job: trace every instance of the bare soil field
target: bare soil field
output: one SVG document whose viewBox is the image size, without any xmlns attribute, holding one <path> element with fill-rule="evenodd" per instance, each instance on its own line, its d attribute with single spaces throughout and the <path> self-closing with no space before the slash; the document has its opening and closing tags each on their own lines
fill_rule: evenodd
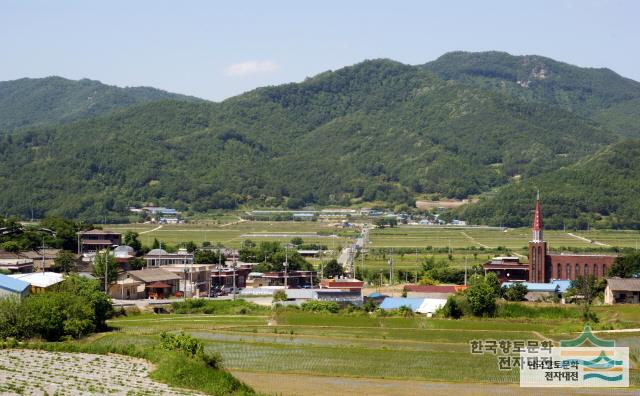
<svg viewBox="0 0 640 396">
<path fill-rule="evenodd" d="M 187 390 L 172 388 L 167 385 L 153 381 L 148 377 L 153 365 L 144 360 L 117 355 L 101 355 L 74 353 L 51 352 L 35 350 L 9 349 L 0 351 L 0 395 L 51 395 L 55 394 L 64 395 L 165 395 L 172 396 L 197 394 Z"/>
<path fill-rule="evenodd" d="M 426 210 L 437 208 L 455 208 L 460 206 L 464 204 L 476 202 L 477 199 L 471 201 L 464 199 L 466 200 L 440 200 L 436 201 L 428 200 L 420 200 L 416 201 L 416 207 L 419 209 L 428 209 Z"/>
<path fill-rule="evenodd" d="M 409 380 L 393 380 L 362 378 L 317 376 L 296 374 L 261 373 L 238 371 L 231 371 L 234 376 L 254 388 L 256 391 L 274 395 L 293 396 L 307 395 L 312 396 L 337 396 L 341 395 L 358 396 L 403 396 L 407 395 L 478 396 L 515 395 L 535 396 L 543 394 L 548 394 L 568 396 L 624 395 L 637 395 L 637 390 L 625 389 L 605 389 L 601 388 L 587 389 L 557 389 L 521 388 L 516 385 L 445 383 L 439 383 Z"/>
</svg>

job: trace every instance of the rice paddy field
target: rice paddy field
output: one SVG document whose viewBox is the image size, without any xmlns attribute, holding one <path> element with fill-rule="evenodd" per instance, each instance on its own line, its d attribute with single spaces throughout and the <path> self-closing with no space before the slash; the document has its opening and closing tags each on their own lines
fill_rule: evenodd
<svg viewBox="0 0 640 396">
<path fill-rule="evenodd" d="M 157 343 L 159 334 L 164 331 L 175 332 L 183 331 L 203 341 L 206 350 L 221 353 L 224 367 L 240 378 L 264 382 L 268 378 L 273 378 L 268 389 L 255 389 L 270 394 L 286 394 L 286 387 L 280 390 L 277 379 L 279 375 L 299 375 L 303 386 L 305 375 L 322 377 L 326 382 L 372 380 L 376 386 L 384 385 L 384 381 L 393 381 L 410 386 L 427 382 L 493 384 L 511 386 L 518 383 L 519 375 L 518 369 L 505 371 L 499 369 L 496 354 L 472 355 L 469 341 L 483 339 L 536 341 L 570 339 L 581 329 L 580 321 L 572 319 L 479 319 L 449 320 L 419 317 L 381 317 L 362 314 L 313 314 L 295 310 L 274 312 L 268 311 L 263 315 L 214 315 L 144 314 L 115 319 L 109 323 L 116 331 L 85 341 L 97 344 L 141 345 Z M 599 312 L 604 321 L 614 320 L 621 326 L 640 326 L 640 313 L 618 307 Z M 639 349 L 638 333 L 604 335 Z M 632 385 L 639 386 L 638 371 L 633 369 Z M 313 389 L 299 394 L 314 394 Z"/>
<path fill-rule="evenodd" d="M 496 255 L 519 255 L 526 262 L 527 246 L 531 234 L 529 228 L 503 229 L 495 227 L 470 227 L 414 226 L 403 225 L 398 227 L 370 230 L 366 255 L 356 257 L 356 267 L 374 271 L 389 270 L 388 260 L 393 259 L 395 269 L 414 273 L 427 258 L 445 261 L 453 267 L 471 267 L 485 262 Z M 337 257 L 340 248 L 351 245 L 359 233 L 359 229 L 343 229 L 329 223 L 319 222 L 284 222 L 244 221 L 227 215 L 223 220 L 209 221 L 201 220 L 195 223 L 171 225 L 137 224 L 110 225 L 106 228 L 123 232 L 131 230 L 139 233 L 142 244 L 151 245 L 154 239 L 174 245 L 190 241 L 200 244 L 205 241 L 231 248 L 239 248 L 246 239 L 256 242 L 265 241 L 289 242 L 293 237 L 300 237 L 307 243 L 318 243 L 326 245 L 333 253 L 323 258 Z M 562 251 L 598 251 L 616 248 L 635 248 L 640 245 L 640 232 L 627 230 L 605 230 L 573 231 L 549 230 L 544 233 L 550 249 Z M 309 259 L 314 264 L 320 266 L 321 259 Z"/>
<path fill-rule="evenodd" d="M 110 225 L 105 228 L 122 232 L 130 230 L 139 233 L 141 242 L 147 245 L 151 245 L 154 239 L 175 245 L 186 242 L 192 241 L 199 245 L 206 240 L 214 245 L 219 243 L 229 248 L 239 248 L 245 239 L 258 243 L 262 241 L 276 241 L 284 243 L 288 242 L 294 237 L 301 237 L 307 243 L 321 243 L 332 249 L 352 243 L 352 239 L 357 235 L 357 231 L 350 231 L 336 227 L 331 224 L 314 222 L 285 222 L 241 221 L 237 220 L 229 222 L 204 222 L 184 224 L 130 224 Z"/>
</svg>

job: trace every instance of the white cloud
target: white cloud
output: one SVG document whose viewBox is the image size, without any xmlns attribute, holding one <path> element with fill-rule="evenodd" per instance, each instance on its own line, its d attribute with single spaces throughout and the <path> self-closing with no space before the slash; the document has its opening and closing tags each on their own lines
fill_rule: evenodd
<svg viewBox="0 0 640 396">
<path fill-rule="evenodd" d="M 275 62 L 268 60 L 263 61 L 248 61 L 231 65 L 227 67 L 226 71 L 227 75 L 232 76 L 238 76 L 254 74 L 261 73 L 268 73 L 273 72 L 279 69 L 279 65 Z"/>
</svg>

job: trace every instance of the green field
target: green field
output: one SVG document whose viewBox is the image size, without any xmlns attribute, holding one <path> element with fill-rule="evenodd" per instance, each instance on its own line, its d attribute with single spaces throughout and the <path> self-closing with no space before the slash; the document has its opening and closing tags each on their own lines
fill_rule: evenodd
<svg viewBox="0 0 640 396">
<path fill-rule="evenodd" d="M 455 382 L 496 383 L 517 383 L 519 371 L 499 371 L 496 356 L 491 354 L 475 355 L 470 354 L 469 341 L 478 339 L 531 340 L 551 339 L 556 341 L 573 337 L 582 327 L 578 319 L 466 319 L 457 321 L 422 317 L 380 317 L 363 314 L 313 314 L 290 310 L 256 315 L 154 315 L 146 314 L 115 319 L 109 324 L 118 330 L 90 342 L 119 346 L 153 344 L 161 331 L 184 331 L 203 341 L 207 350 L 222 354 L 225 368 L 235 371 L 261 372 L 273 374 L 289 374 L 293 373 L 334 377 L 354 377 Z M 625 307 L 596 308 L 604 325 L 611 322 L 618 326 L 629 327 L 640 326 L 640 313 Z M 637 349 L 639 345 L 634 334 L 621 334 L 614 337 Z M 633 385 L 638 386 L 638 372 L 634 370 L 632 376 Z"/>
<path fill-rule="evenodd" d="M 325 223 L 311 222 L 234 222 L 222 224 L 217 224 L 213 222 L 207 222 L 171 225 L 137 224 L 110 225 L 104 228 L 123 232 L 131 230 L 139 233 L 141 242 L 146 245 L 151 245 L 155 237 L 164 243 L 175 245 L 190 241 L 200 244 L 206 240 L 214 245 L 220 243 L 226 247 L 233 248 L 239 248 L 244 240 L 249 239 L 257 243 L 261 241 L 276 241 L 284 243 L 289 242 L 293 236 L 300 236 L 308 243 L 319 243 L 327 245 L 330 250 L 350 243 L 349 237 L 355 236 L 355 232 L 341 229 Z M 331 235 L 338 235 L 337 239 Z"/>
<path fill-rule="evenodd" d="M 482 227 L 435 227 L 413 226 L 401 226 L 396 228 L 375 229 L 370 232 L 370 248 L 399 248 L 403 247 L 412 248 L 424 248 L 430 246 L 434 248 L 449 248 L 453 249 L 473 247 L 496 248 L 501 246 L 511 250 L 526 250 L 527 244 L 531 237 L 531 232 L 529 228 L 510 229 L 502 230 L 498 228 Z M 607 247 L 580 239 L 579 237 L 617 247 L 636 247 L 636 243 L 640 240 L 640 231 L 614 230 L 568 231 L 548 230 L 544 232 L 545 239 L 551 248 L 569 247 L 576 248 L 592 248 Z"/>
<path fill-rule="evenodd" d="M 246 238 L 254 241 L 271 240 L 286 242 L 291 239 L 290 235 L 308 236 L 306 242 L 320 242 L 330 247 L 343 246 L 351 242 L 358 232 L 357 230 L 342 229 L 328 223 L 318 222 L 266 222 L 248 221 L 238 222 L 237 218 L 227 217 L 222 220 L 173 225 L 139 224 L 129 224 L 109 225 L 104 228 L 122 231 L 132 230 L 140 233 L 142 244 L 152 244 L 154 237 L 166 243 L 177 244 L 189 241 L 193 241 L 199 244 L 206 240 L 214 244 L 220 243 L 227 247 L 239 247 Z M 368 248 L 414 248 L 424 249 L 425 247 L 455 249 L 477 248 L 494 249 L 500 247 L 513 251 L 526 253 L 526 247 L 532 233 L 528 228 L 510 229 L 503 230 L 493 227 L 400 226 L 395 228 L 375 229 L 370 231 Z M 628 230 L 602 230 L 576 231 L 546 230 L 544 235 L 551 249 L 571 248 L 576 249 L 593 249 L 613 247 L 626 248 L 640 247 L 640 232 Z M 339 235 L 341 238 L 332 238 L 331 235 Z"/>
</svg>

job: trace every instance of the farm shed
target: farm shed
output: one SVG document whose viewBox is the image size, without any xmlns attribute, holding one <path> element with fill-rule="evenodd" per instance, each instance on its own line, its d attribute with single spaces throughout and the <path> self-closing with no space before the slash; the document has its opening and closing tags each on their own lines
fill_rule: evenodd
<svg viewBox="0 0 640 396">
<path fill-rule="evenodd" d="M 607 284 L 605 291 L 605 304 L 631 303 L 636 304 L 640 303 L 640 278 L 606 278 Z"/>
<path fill-rule="evenodd" d="M 65 277 L 61 274 L 52 272 L 34 272 L 36 273 L 20 274 L 13 274 L 9 276 L 29 283 L 31 287 L 30 290 L 31 293 L 35 294 L 44 292 L 51 287 L 63 281 Z"/>
<path fill-rule="evenodd" d="M 29 288 L 30 284 L 28 282 L 18 279 L 1 274 L 0 275 L 0 298 L 4 297 L 13 296 L 20 298 L 20 299 L 27 296 L 29 292 Z"/>
<path fill-rule="evenodd" d="M 447 298 L 400 298 L 388 297 L 383 300 L 380 306 L 381 309 L 386 310 L 393 310 L 398 309 L 403 306 L 407 306 L 414 312 L 424 314 L 430 317 L 440 308 L 446 304 Z"/>
<path fill-rule="evenodd" d="M 406 306 L 412 309 L 413 312 L 417 312 L 424 300 L 423 298 L 406 298 L 386 297 L 382 302 L 379 309 L 388 310 L 394 310 L 398 309 L 403 306 Z"/>
</svg>

